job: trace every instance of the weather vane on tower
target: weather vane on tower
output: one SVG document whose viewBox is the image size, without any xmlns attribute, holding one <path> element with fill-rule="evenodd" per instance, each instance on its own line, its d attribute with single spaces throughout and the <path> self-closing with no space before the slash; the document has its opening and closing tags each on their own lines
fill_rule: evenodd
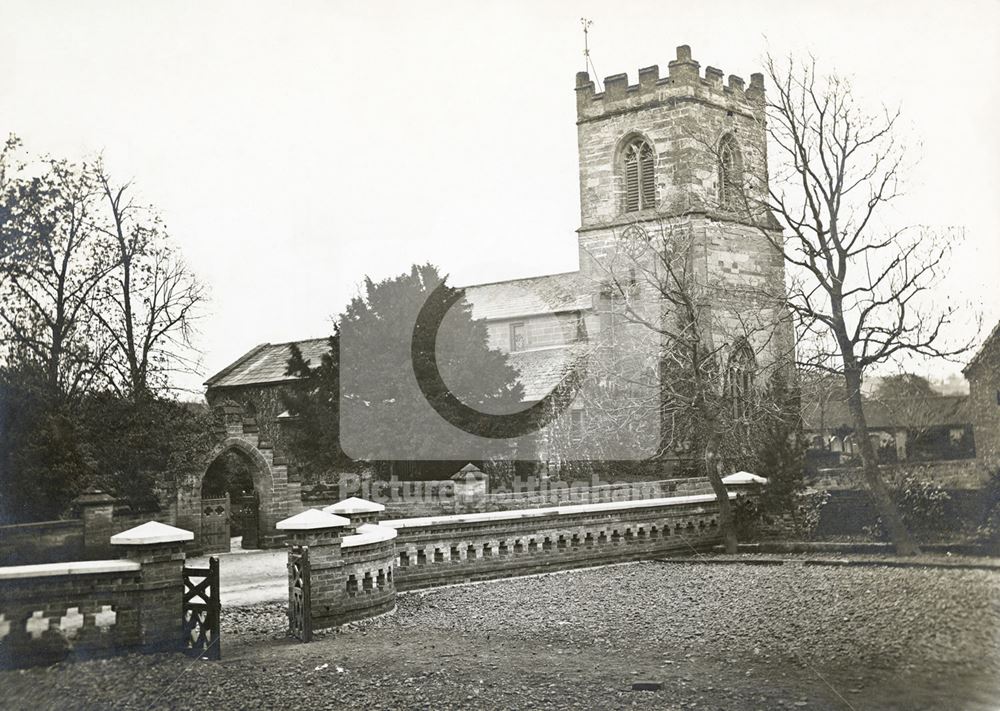
<svg viewBox="0 0 1000 711">
<path fill-rule="evenodd" d="M 590 57 L 589 44 L 589 28 L 593 23 L 589 18 L 581 17 L 580 22 L 583 28 L 584 38 L 584 48 L 583 53 L 585 60 L 585 72 L 589 72 L 593 69 L 594 81 L 597 82 L 597 72 Z M 600 86 L 598 82 L 598 87 L 600 90 Z"/>
</svg>

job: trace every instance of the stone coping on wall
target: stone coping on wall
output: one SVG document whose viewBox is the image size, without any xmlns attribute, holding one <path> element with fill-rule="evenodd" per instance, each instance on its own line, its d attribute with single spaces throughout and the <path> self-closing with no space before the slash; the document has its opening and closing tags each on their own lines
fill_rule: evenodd
<svg viewBox="0 0 1000 711">
<path fill-rule="evenodd" d="M 529 509 L 412 518 L 381 521 L 379 525 L 400 529 L 414 528 L 428 526 L 514 520 L 555 515 L 569 515 L 630 510 L 653 507 L 714 502 L 717 497 L 713 494 L 700 494 L 698 495 L 677 496 L 621 502 L 610 502 Z M 736 492 L 729 492 L 730 500 L 736 497 Z"/>
<path fill-rule="evenodd" d="M 96 560 L 25 565 L 0 567 L 0 580 L 9 580 L 38 577 L 79 575 L 113 573 L 133 573 L 141 570 L 141 564 L 135 561 L 125 560 Z"/>
<path fill-rule="evenodd" d="M 341 547 L 353 547 L 367 545 L 391 540 L 397 537 L 397 531 L 394 527 L 372 524 L 365 524 L 358 527 L 356 534 L 348 535 L 342 539 Z"/>
</svg>

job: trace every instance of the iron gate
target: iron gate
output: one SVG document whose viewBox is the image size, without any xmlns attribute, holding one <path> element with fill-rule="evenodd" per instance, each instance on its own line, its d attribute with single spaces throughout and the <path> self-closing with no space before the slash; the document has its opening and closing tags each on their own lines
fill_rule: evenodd
<svg viewBox="0 0 1000 711">
<path fill-rule="evenodd" d="M 201 535 L 203 548 L 206 553 L 230 552 L 230 507 L 229 494 L 222 498 L 202 499 L 202 510 Z"/>
<path fill-rule="evenodd" d="M 311 594 L 310 568 L 309 561 L 309 549 L 305 546 L 295 546 L 290 549 L 289 560 L 289 600 L 288 604 L 289 634 L 304 642 L 310 642 L 312 637 Z"/>
<path fill-rule="evenodd" d="M 185 566 L 183 570 L 183 584 L 184 588 L 182 617 L 183 625 L 183 650 L 190 656 L 217 660 L 221 658 L 220 620 L 221 606 L 219 586 L 219 558 L 213 555 L 209 560 L 209 568 L 196 568 Z"/>
</svg>

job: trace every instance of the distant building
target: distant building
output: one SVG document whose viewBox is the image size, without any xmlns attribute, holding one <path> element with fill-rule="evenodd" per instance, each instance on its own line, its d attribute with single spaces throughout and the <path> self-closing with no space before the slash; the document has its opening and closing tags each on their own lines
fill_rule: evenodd
<svg viewBox="0 0 1000 711">
<path fill-rule="evenodd" d="M 974 430 L 978 457 L 987 462 L 1000 463 L 1000 323 L 998 323 L 987 338 L 980 349 L 965 367 L 963 372 L 970 385 L 970 391 L 968 409 Z"/>
<path fill-rule="evenodd" d="M 898 461 L 928 461 L 973 458 L 976 452 L 969 412 L 969 397 L 940 395 L 908 398 L 880 398 L 869 396 L 864 399 L 864 410 L 870 436 L 883 463 Z M 838 398 L 821 399 L 817 398 L 802 402 L 802 415 L 806 435 L 809 439 L 813 458 L 819 463 L 834 465 L 861 455 L 846 402 Z"/>
</svg>

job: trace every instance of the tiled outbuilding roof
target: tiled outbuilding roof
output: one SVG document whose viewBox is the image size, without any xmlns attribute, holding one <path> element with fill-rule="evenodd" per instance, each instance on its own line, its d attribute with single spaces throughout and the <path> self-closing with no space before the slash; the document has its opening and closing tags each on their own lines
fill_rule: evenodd
<svg viewBox="0 0 1000 711">
<path fill-rule="evenodd" d="M 864 403 L 865 418 L 869 427 L 875 429 L 917 428 L 937 426 L 959 426 L 972 423 L 967 408 L 968 396 L 942 396 L 886 399 L 865 398 Z M 845 401 L 834 400 L 823 403 L 805 400 L 802 405 L 802 416 L 806 430 L 818 430 L 822 428 L 828 431 L 840 428 L 853 428 L 853 423 Z"/>
</svg>

